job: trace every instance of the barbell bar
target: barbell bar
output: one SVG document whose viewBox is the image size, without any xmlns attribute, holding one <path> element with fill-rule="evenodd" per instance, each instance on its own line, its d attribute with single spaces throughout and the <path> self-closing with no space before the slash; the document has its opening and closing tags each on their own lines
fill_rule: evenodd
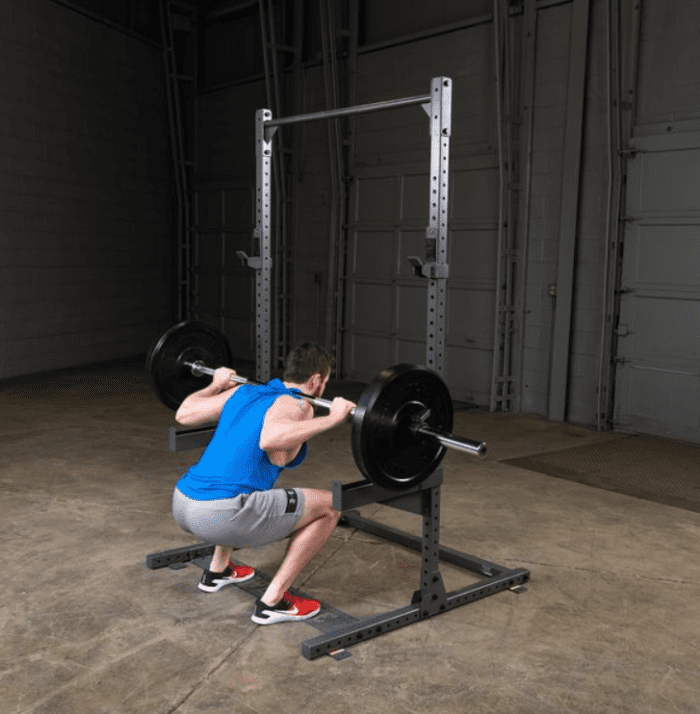
<svg viewBox="0 0 700 714">
<path fill-rule="evenodd" d="M 416 418 L 414 424 L 407 426 L 414 433 L 439 442 L 442 446 L 482 457 L 486 451 L 486 444 L 463 437 L 457 437 L 451 434 L 444 434 L 420 423 L 420 418 Z M 193 362 L 183 361 L 183 365 L 190 368 L 194 376 L 208 375 L 213 377 L 217 370 L 206 365 L 200 360 Z M 301 397 L 318 407 L 330 410 L 333 401 L 301 393 Z M 229 377 L 230 381 L 241 384 L 262 385 L 263 383 L 234 374 Z M 354 418 L 356 409 L 352 408 L 349 417 Z"/>
<path fill-rule="evenodd" d="M 387 489 L 400 490 L 416 486 L 435 471 L 448 449 L 482 457 L 486 451 L 485 443 L 452 434 L 453 420 L 452 400 L 448 388 L 438 374 L 424 366 L 401 364 L 381 370 L 363 393 L 351 413 L 353 455 L 360 471 L 367 479 Z M 229 366 L 232 361 L 230 346 L 224 335 L 208 324 L 196 321 L 185 321 L 170 328 L 157 340 L 148 354 L 147 367 L 159 398 L 168 408 L 177 409 L 188 395 L 205 387 L 216 371 L 210 364 Z M 318 407 L 330 409 L 332 401 L 300 394 Z M 238 375 L 231 375 L 232 381 L 242 384 L 261 384 Z"/>
<path fill-rule="evenodd" d="M 193 376 L 208 375 L 213 377 L 217 370 L 207 366 L 200 360 L 193 362 L 183 362 L 184 366 L 191 368 Z M 300 396 L 309 401 L 316 406 L 323 408 L 330 409 L 332 402 L 324 399 L 301 393 Z M 236 374 L 229 377 L 230 381 L 241 384 L 262 385 L 263 383 L 253 380 L 248 379 Z"/>
</svg>

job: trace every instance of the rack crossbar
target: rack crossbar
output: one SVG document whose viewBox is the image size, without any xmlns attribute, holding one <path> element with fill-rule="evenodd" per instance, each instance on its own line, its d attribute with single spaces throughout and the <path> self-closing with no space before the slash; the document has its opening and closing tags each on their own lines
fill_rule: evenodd
<svg viewBox="0 0 700 714">
<path fill-rule="evenodd" d="M 320 120 L 363 113 L 366 113 L 399 107 L 430 103 L 431 99 L 430 94 L 399 99 L 389 100 L 368 104 L 323 111 L 269 120 L 264 123 L 266 128 L 279 126 L 309 121 Z"/>
</svg>

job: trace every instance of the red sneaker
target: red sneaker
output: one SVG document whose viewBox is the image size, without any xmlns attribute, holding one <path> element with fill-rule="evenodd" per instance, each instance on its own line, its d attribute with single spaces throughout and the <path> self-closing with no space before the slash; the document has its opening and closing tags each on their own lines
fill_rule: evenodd
<svg viewBox="0 0 700 714">
<path fill-rule="evenodd" d="M 292 595 L 290 592 L 285 592 L 284 597 L 287 600 L 297 607 L 300 615 L 310 617 L 317 614 L 321 611 L 321 606 L 320 602 L 312 599 L 303 598 Z"/>
<path fill-rule="evenodd" d="M 234 583 L 244 582 L 252 579 L 255 575 L 255 570 L 253 567 L 245 565 L 237 565 L 230 561 L 229 566 L 232 570 L 231 577 Z"/>
<path fill-rule="evenodd" d="M 314 600 L 296 597 L 286 592 L 282 600 L 274 606 L 269 606 L 264 603 L 260 599 L 256 601 L 254 611 L 251 619 L 258 624 L 264 625 L 287 621 L 305 620 L 314 616 L 320 612 L 321 606 L 319 602 Z"/>
<path fill-rule="evenodd" d="M 198 588 L 203 591 L 208 592 L 215 592 L 227 585 L 244 582 L 253 578 L 256 572 L 253 567 L 242 565 L 236 565 L 231 562 L 223 573 L 215 573 L 208 570 L 204 570 Z"/>
</svg>

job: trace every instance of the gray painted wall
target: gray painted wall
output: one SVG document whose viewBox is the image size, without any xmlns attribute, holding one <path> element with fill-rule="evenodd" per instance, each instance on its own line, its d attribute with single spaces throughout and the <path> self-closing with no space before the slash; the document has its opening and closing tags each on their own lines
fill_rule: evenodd
<svg viewBox="0 0 700 714">
<path fill-rule="evenodd" d="M 0 11 L 0 56 L 2 60 L 2 84 L 0 90 L 0 326 L 0 378 L 84 364 L 143 353 L 152 337 L 172 320 L 173 272 L 171 173 L 160 52 L 156 47 L 48 0 L 3 1 Z"/>
</svg>

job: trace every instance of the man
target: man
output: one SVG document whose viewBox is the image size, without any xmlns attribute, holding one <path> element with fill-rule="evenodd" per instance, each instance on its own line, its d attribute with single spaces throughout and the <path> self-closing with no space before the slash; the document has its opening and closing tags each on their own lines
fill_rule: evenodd
<svg viewBox="0 0 700 714">
<path fill-rule="evenodd" d="M 181 527 L 208 542 L 217 544 L 208 570 L 203 573 L 199 588 L 208 592 L 216 591 L 225 585 L 249 579 L 255 574 L 252 568 L 232 565 L 230 559 L 233 548 L 267 544 L 291 536 L 286 555 L 264 594 L 256 601 L 252 620 L 259 624 L 308 619 L 320 611 L 319 601 L 294 597 L 288 591 L 297 575 L 326 542 L 341 515 L 332 508 L 332 492 L 312 489 L 274 489 L 273 485 L 283 468 L 295 468 L 306 456 L 306 440 L 345 421 L 355 404 L 342 398 L 334 398 L 328 415 L 314 418 L 313 406 L 299 394 L 321 397 L 327 384 L 332 364 L 332 355 L 314 343 L 304 343 L 292 350 L 287 358 L 283 380 L 274 379 L 265 385 L 240 385 L 229 380 L 234 370 L 220 367 L 213 377 L 211 385 L 188 396 L 175 415 L 180 424 L 192 426 L 218 420 L 216 431 L 202 457 L 177 484 L 173 497 L 173 515 Z"/>
</svg>

